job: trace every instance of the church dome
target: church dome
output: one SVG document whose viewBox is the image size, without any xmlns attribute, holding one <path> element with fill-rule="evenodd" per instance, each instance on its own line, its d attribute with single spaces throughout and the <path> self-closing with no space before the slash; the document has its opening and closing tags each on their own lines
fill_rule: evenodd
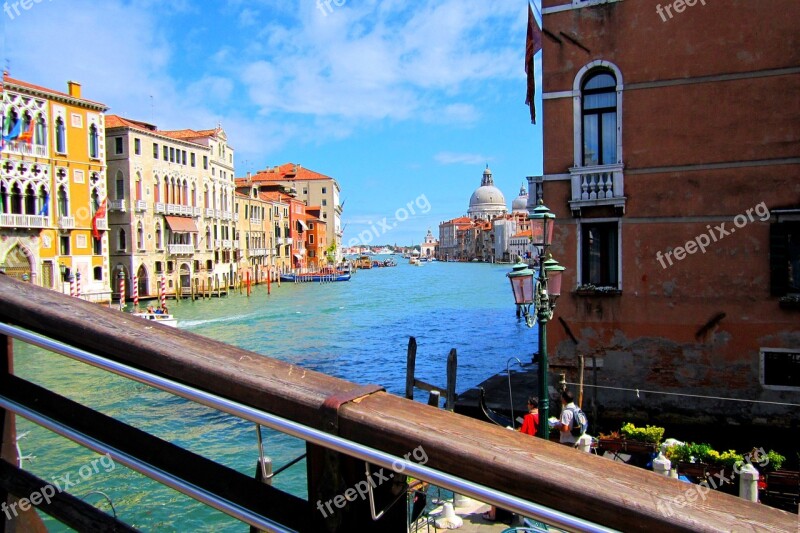
<svg viewBox="0 0 800 533">
<path fill-rule="evenodd" d="M 520 191 L 519 196 L 512 201 L 512 212 L 527 212 L 528 193 L 523 182 Z"/>
<path fill-rule="evenodd" d="M 503 194 L 498 188 L 494 186 L 491 170 L 487 167 L 483 173 L 481 186 L 475 190 L 470 199 L 468 214 L 471 218 L 479 218 L 486 219 L 506 213 L 506 202 Z"/>
</svg>

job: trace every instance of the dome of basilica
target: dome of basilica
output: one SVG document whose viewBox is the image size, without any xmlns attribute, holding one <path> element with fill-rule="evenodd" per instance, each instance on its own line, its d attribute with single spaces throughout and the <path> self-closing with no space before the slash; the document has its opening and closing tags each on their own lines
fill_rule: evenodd
<svg viewBox="0 0 800 533">
<path fill-rule="evenodd" d="M 505 199 L 503 194 L 498 188 L 494 186 L 492 174 L 488 167 L 484 170 L 481 185 L 471 196 L 468 212 L 468 217 L 473 218 L 488 219 L 496 216 L 505 214 L 507 211 Z"/>
</svg>

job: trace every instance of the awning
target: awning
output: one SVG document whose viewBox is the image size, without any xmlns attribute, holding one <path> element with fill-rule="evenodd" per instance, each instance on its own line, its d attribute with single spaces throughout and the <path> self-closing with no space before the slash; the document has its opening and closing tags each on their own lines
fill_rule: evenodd
<svg viewBox="0 0 800 533">
<path fill-rule="evenodd" d="M 308 231 L 308 227 L 304 221 L 302 220 L 297 220 L 298 223 L 302 229 L 302 231 Z"/>
<path fill-rule="evenodd" d="M 198 229 L 193 219 L 187 217 L 165 216 L 167 223 L 172 231 L 176 233 L 198 233 Z"/>
<path fill-rule="evenodd" d="M 298 259 L 302 259 L 303 257 L 303 255 L 299 253 L 294 253 L 293 256 Z"/>
</svg>

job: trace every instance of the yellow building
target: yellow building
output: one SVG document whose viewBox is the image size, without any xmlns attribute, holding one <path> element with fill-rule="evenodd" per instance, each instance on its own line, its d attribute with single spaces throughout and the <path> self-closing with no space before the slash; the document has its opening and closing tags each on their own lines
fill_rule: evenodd
<svg viewBox="0 0 800 533">
<path fill-rule="evenodd" d="M 0 166 L 0 267 L 8 275 L 62 292 L 79 291 L 84 298 L 101 301 L 109 299 L 111 286 L 108 265 L 108 225 L 105 213 L 106 185 L 104 116 L 106 105 L 81 98 L 81 84 L 68 81 L 68 92 L 64 93 L 11 78 L 4 72 L 2 92 L 2 148 Z"/>
</svg>

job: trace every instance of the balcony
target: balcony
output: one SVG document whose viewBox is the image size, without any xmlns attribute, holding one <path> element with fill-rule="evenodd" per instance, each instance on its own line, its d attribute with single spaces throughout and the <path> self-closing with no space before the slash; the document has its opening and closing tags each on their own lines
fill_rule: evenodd
<svg viewBox="0 0 800 533">
<path fill-rule="evenodd" d="M 96 228 L 99 230 L 108 230 L 108 221 L 107 217 L 103 217 L 105 218 L 97 218 L 96 221 Z"/>
<path fill-rule="evenodd" d="M 239 247 L 239 240 L 233 240 L 232 242 L 233 248 L 238 249 Z"/>
<path fill-rule="evenodd" d="M 232 240 L 228 239 L 223 239 L 219 241 L 220 243 L 221 248 L 226 249 L 231 249 L 232 247 Z"/>
<path fill-rule="evenodd" d="M 228 221 L 233 219 L 233 213 L 229 211 L 223 211 L 222 214 L 222 219 L 224 220 L 228 220 Z"/>
<path fill-rule="evenodd" d="M 571 199 L 569 203 L 574 216 L 579 217 L 582 213 L 582 209 L 589 207 L 602 206 L 612 206 L 619 215 L 624 214 L 626 199 L 624 195 L 623 164 L 608 165 L 570 168 L 571 182 Z"/>
<path fill-rule="evenodd" d="M 134 206 L 134 210 L 137 212 L 145 212 L 147 209 L 147 205 L 145 201 L 141 200 L 136 200 Z"/>
<path fill-rule="evenodd" d="M 207 218 L 213 218 L 214 216 L 214 210 L 209 208 L 205 208 L 204 211 L 204 216 Z"/>
<path fill-rule="evenodd" d="M 291 237 L 288 237 L 284 238 L 284 243 L 288 245 L 290 245 L 293 243 L 293 239 Z"/>
<path fill-rule="evenodd" d="M 234 213 L 233 218 L 234 222 L 238 222 L 240 219 L 240 215 L 238 213 Z"/>
<path fill-rule="evenodd" d="M 285 244 L 284 239 L 283 237 L 276 237 L 275 240 L 275 244 L 277 245 L 281 245 Z"/>
<path fill-rule="evenodd" d="M 118 200 L 112 200 L 108 202 L 108 207 L 109 211 L 113 211 L 126 212 L 127 208 L 125 199 L 120 199 Z"/>
<path fill-rule="evenodd" d="M 194 245 L 190 244 L 168 244 L 168 251 L 170 255 L 192 255 L 195 253 L 195 249 Z"/>
<path fill-rule="evenodd" d="M 255 257 L 266 256 L 268 251 L 264 248 L 253 248 L 249 250 L 248 251 L 248 252 L 251 257 Z"/>
<path fill-rule="evenodd" d="M 76 226 L 75 217 L 59 217 L 58 222 L 58 227 L 61 229 L 74 229 Z"/>
<path fill-rule="evenodd" d="M 168 215 L 191 216 L 194 214 L 194 208 L 191 206 L 176 204 L 165 204 L 165 214 Z M 158 206 L 157 211 L 158 213 Z"/>
<path fill-rule="evenodd" d="M 155 212 L 158 214 L 166 214 L 166 204 L 160 202 L 156 202 L 155 205 Z"/>
<path fill-rule="evenodd" d="M 0 227 L 29 228 L 45 228 L 49 226 L 49 217 L 36 215 L 14 214 L 0 214 Z"/>
<path fill-rule="evenodd" d="M 200 217 L 202 214 L 202 208 L 198 207 L 193 207 L 193 216 L 196 217 Z"/>
<path fill-rule="evenodd" d="M 28 143 L 21 141 L 10 142 L 6 142 L 3 147 L 3 152 L 38 157 L 47 157 L 48 153 L 47 146 Z"/>
</svg>

